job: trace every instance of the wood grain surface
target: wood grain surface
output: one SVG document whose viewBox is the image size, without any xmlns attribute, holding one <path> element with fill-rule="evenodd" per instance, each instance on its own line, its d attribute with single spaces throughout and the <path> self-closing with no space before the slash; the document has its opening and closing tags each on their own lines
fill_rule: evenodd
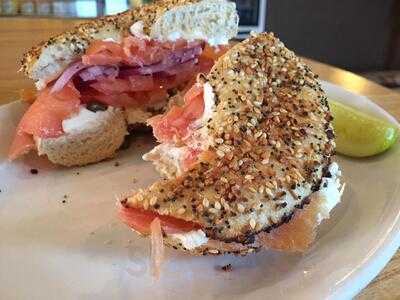
<svg viewBox="0 0 400 300">
<path fill-rule="evenodd" d="M 81 21 L 75 20 L 47 19 L 26 18 L 0 18 L 0 104 L 4 104 L 18 99 L 19 95 L 19 90 L 25 88 L 32 86 L 31 82 L 18 72 L 19 66 L 19 60 L 23 52 L 35 44 L 47 38 L 56 33 L 69 29 Z M 374 101 L 400 120 L 400 94 L 392 91 L 352 73 L 330 66 L 306 59 L 305 59 L 312 68 L 321 78 L 340 85 L 356 93 L 370 97 Z M 373 280 L 357 297 L 357 299 L 400 299 L 400 254 L 399 250 L 389 263 L 375 280 Z"/>
</svg>

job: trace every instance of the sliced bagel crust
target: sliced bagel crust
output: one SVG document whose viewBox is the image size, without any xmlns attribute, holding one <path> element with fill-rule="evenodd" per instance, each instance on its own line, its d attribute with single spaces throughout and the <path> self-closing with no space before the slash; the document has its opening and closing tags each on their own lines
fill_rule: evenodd
<svg viewBox="0 0 400 300">
<path fill-rule="evenodd" d="M 109 107 L 107 111 L 95 113 L 102 114 L 102 118 L 93 126 L 82 128 L 75 132 L 67 133 L 57 138 L 35 139 L 39 155 L 46 155 L 51 162 L 65 166 L 80 166 L 101 161 L 105 159 L 113 157 L 123 142 L 127 131 L 127 126 L 123 112 L 119 109 Z"/>
<path fill-rule="evenodd" d="M 218 60 L 206 79 L 212 86 L 216 97 L 216 107 L 211 119 L 206 126 L 199 130 L 207 130 L 209 149 L 200 156 L 198 163 L 180 177 L 156 182 L 146 189 L 140 191 L 127 199 L 125 205 L 129 207 L 138 207 L 151 210 L 161 214 L 199 223 L 209 239 L 251 245 L 258 233 L 270 230 L 288 222 L 295 211 L 310 201 L 310 195 L 318 190 L 323 179 L 332 176 L 329 171 L 335 147 L 333 130 L 330 124 L 331 116 L 325 95 L 311 70 L 272 34 L 263 33 L 252 37 L 234 47 Z"/>
<path fill-rule="evenodd" d="M 36 81 L 41 80 L 49 81 L 56 78 L 68 65 L 80 57 L 85 51 L 93 40 L 113 39 L 117 41 L 128 32 L 131 25 L 138 21 L 142 21 L 144 25 L 144 31 L 150 34 L 150 28 L 155 21 L 166 11 L 174 7 L 188 4 L 198 2 L 198 0 L 162 0 L 149 5 L 141 6 L 124 12 L 119 14 L 96 19 L 89 21 L 78 26 L 74 29 L 55 36 L 45 41 L 34 47 L 23 56 L 21 63 L 21 70 L 30 78 Z"/>
<path fill-rule="evenodd" d="M 21 64 L 21 68 L 27 76 L 36 81 L 38 88 L 42 87 L 48 82 L 58 77 L 63 70 L 83 54 L 93 40 L 111 39 L 117 41 L 128 35 L 131 26 L 138 21 L 142 22 L 144 33 L 161 40 L 173 40 L 177 38 L 194 39 L 203 39 L 213 44 L 227 43 L 230 39 L 236 36 L 238 28 L 238 17 L 235 4 L 224 0 L 162 0 L 151 4 L 138 7 L 116 15 L 100 18 L 82 24 L 70 31 L 55 36 L 33 48 L 24 55 Z"/>
</svg>

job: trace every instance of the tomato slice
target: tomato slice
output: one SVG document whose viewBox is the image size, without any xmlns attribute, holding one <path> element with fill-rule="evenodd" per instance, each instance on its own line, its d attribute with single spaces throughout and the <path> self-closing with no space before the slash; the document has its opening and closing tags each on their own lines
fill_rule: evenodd
<svg viewBox="0 0 400 300">
<path fill-rule="evenodd" d="M 154 104 L 159 103 L 167 99 L 168 98 L 168 94 L 166 90 L 167 89 L 155 89 L 155 90 L 147 92 L 148 100 L 147 104 Z"/>
<path fill-rule="evenodd" d="M 123 222 L 136 231 L 142 234 L 151 234 L 150 226 L 153 220 L 157 218 L 160 220 L 163 231 L 168 234 L 187 232 L 202 228 L 199 224 L 192 222 L 187 221 L 173 217 L 169 216 L 161 215 L 155 212 L 150 211 L 139 208 L 130 208 L 121 206 L 119 211 L 119 215 Z"/>
<path fill-rule="evenodd" d="M 127 79 L 113 79 L 105 78 L 103 79 L 91 84 L 90 86 L 96 90 L 106 95 L 119 94 L 125 92 L 127 92 L 131 90 L 131 84 L 129 80 Z"/>
<path fill-rule="evenodd" d="M 155 84 L 152 75 L 145 76 L 137 75 L 131 75 L 130 77 L 129 75 L 130 86 L 130 90 L 133 91 L 150 91 L 154 89 L 155 88 Z"/>
</svg>

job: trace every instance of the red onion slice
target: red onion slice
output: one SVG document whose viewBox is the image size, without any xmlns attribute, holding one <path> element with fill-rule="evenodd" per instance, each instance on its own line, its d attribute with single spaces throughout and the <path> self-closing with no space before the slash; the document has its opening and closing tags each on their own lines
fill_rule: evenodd
<svg viewBox="0 0 400 300">
<path fill-rule="evenodd" d="M 181 72 L 182 70 L 183 69 L 188 67 L 193 66 L 198 62 L 198 59 L 196 58 L 185 62 L 181 64 L 168 69 L 164 71 L 167 75 L 175 75 Z"/>
<path fill-rule="evenodd" d="M 143 67 L 128 68 L 121 71 L 117 66 L 89 66 L 84 64 L 80 61 L 73 64 L 68 67 L 56 81 L 51 90 L 51 94 L 57 92 L 63 89 L 66 84 L 78 73 L 82 71 L 79 75 L 83 81 L 97 80 L 99 76 L 104 76 L 110 78 L 115 78 L 118 76 L 145 75 L 150 75 L 156 73 L 164 72 L 168 73 L 168 68 L 169 69 L 193 60 L 201 54 L 202 50 L 202 43 L 192 43 L 190 48 L 184 48 L 172 50 L 161 62 L 152 65 L 142 66 Z M 173 69 L 169 73 L 175 73 Z"/>
<path fill-rule="evenodd" d="M 177 65 L 181 64 L 193 59 L 201 54 L 202 49 L 200 46 L 193 48 L 180 49 L 173 52 L 165 58 L 162 62 L 155 64 L 139 68 L 136 68 L 136 74 L 144 75 L 148 75 L 160 72 L 166 71 L 170 68 Z"/>
<path fill-rule="evenodd" d="M 56 81 L 51 90 L 50 93 L 54 93 L 59 91 L 63 89 L 66 84 L 70 81 L 73 76 L 83 69 L 89 67 L 85 65 L 80 61 L 69 66 Z"/>
<path fill-rule="evenodd" d="M 118 75 L 119 74 L 119 70 L 118 66 L 93 66 L 84 70 L 79 73 L 80 78 L 84 81 L 89 81 L 98 79 L 100 77 L 106 77 L 111 79 L 115 79 Z"/>
<path fill-rule="evenodd" d="M 119 67 L 117 66 L 111 66 L 109 67 L 104 70 L 104 74 L 109 78 L 115 79 L 118 76 L 119 72 Z"/>
</svg>

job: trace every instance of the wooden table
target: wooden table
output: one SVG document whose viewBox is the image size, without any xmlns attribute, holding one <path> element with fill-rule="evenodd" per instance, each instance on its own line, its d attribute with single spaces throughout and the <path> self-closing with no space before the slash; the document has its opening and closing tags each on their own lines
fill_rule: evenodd
<svg viewBox="0 0 400 300">
<path fill-rule="evenodd" d="M 31 82 L 23 77 L 22 73 L 16 73 L 19 67 L 18 62 L 23 52 L 28 48 L 38 42 L 47 38 L 52 34 L 65 30 L 80 22 L 71 20 L 20 18 L 0 18 L 0 57 L 1 61 L 0 76 L 0 104 L 4 104 L 18 99 L 18 92 L 20 89 L 32 86 Z M 321 78 L 340 85 L 356 93 L 366 95 L 395 116 L 400 120 L 400 94 L 392 91 L 352 73 L 330 66 L 307 59 L 307 61 L 312 68 Z M 378 277 L 365 288 L 357 298 L 361 299 L 400 299 L 400 250 Z"/>
</svg>

